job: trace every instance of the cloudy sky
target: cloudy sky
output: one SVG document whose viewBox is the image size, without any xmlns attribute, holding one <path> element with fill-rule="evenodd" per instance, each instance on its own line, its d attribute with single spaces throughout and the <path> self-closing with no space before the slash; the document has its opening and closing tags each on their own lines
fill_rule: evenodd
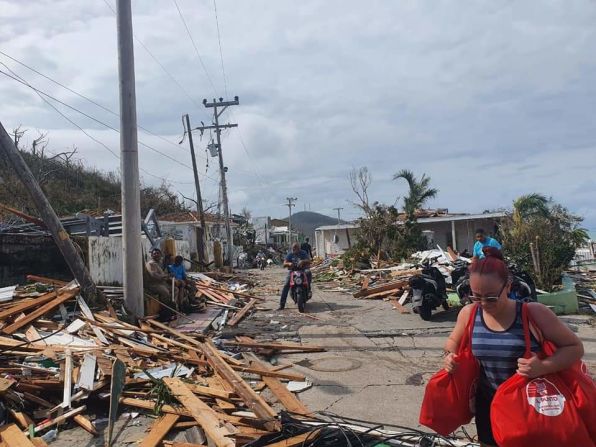
<svg viewBox="0 0 596 447">
<path fill-rule="evenodd" d="M 391 204 L 406 191 L 405 184 L 392 181 L 392 174 L 404 168 L 429 175 L 440 193 L 431 206 L 472 213 L 508 206 L 517 195 L 536 191 L 550 196 L 586 218 L 585 226 L 596 231 L 596 3 L 592 1 L 488 1 L 216 0 L 226 81 L 222 72 L 213 0 L 133 0 L 138 123 L 157 137 L 140 130 L 139 140 L 171 158 L 139 146 L 143 182 L 156 185 L 164 177 L 177 192 L 194 196 L 187 142 L 178 146 L 182 133 L 181 114 L 189 113 L 194 124 L 209 123 L 209 113 L 201 104 L 203 98 L 239 96 L 241 105 L 223 116 L 223 122 L 238 122 L 239 128 L 223 132 L 223 145 L 233 212 L 246 205 L 256 215 L 287 215 L 282 205 L 288 196 L 298 197 L 297 210 L 309 209 L 332 215 L 334 207 L 344 207 L 345 218 L 357 217 L 347 177 L 352 168 L 367 166 L 373 174 L 372 199 Z M 113 0 L 0 0 L 0 50 L 111 110 L 118 112 L 116 32 Z M 103 145 L 92 140 L 27 88 L 0 73 L 0 121 L 9 130 L 21 124 L 33 137 L 37 129 L 49 132 L 51 150 L 57 152 L 76 144 L 83 162 L 103 170 L 118 170 L 119 160 L 106 149 L 119 153 L 119 134 L 49 99 L 54 106 Z M 19 76 L 33 86 L 117 129 L 118 118 L 0 54 L 0 71 Z M 217 161 L 204 153 L 209 137 L 196 135 L 204 196 L 217 200 Z M 177 6 L 186 19 L 200 59 L 182 23 Z"/>
</svg>

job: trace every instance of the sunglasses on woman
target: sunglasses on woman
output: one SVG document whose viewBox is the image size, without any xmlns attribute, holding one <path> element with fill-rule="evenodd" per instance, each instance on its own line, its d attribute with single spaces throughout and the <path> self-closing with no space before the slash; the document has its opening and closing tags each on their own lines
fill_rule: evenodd
<svg viewBox="0 0 596 447">
<path fill-rule="evenodd" d="M 496 296 L 482 296 L 477 294 L 472 291 L 471 295 L 469 297 L 471 301 L 476 302 L 484 301 L 489 302 L 496 302 L 499 298 L 503 292 L 507 284 L 506 280 L 500 290 Z"/>
</svg>

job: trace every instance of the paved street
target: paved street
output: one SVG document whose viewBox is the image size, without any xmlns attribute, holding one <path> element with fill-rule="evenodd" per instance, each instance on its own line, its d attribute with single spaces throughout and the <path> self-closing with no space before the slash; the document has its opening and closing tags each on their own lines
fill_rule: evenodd
<svg viewBox="0 0 596 447">
<path fill-rule="evenodd" d="M 272 292 L 283 283 L 284 272 L 278 267 L 258 273 L 267 285 L 267 301 L 261 306 L 271 310 L 258 312 L 241 323 L 238 331 L 269 338 L 298 339 L 304 343 L 323 346 L 328 350 L 324 353 L 283 355 L 278 361 L 296 363 L 296 369 L 310 378 L 314 384 L 312 388 L 300 394 L 300 398 L 313 410 L 326 411 L 353 418 L 418 428 L 418 415 L 426 381 L 441 365 L 442 346 L 456 319 L 457 310 L 438 311 L 431 322 L 425 322 L 414 314 L 401 314 L 388 302 L 380 300 L 360 300 L 344 293 L 321 291 L 321 285 L 315 284 L 314 298 L 307 304 L 307 311 L 313 318 L 299 315 L 290 298 L 285 311 L 277 312 L 278 296 Z M 593 321 L 585 316 L 564 317 L 583 339 L 586 351 L 585 359 L 592 371 L 596 370 L 596 329 Z M 469 431 L 474 432 L 473 423 Z"/>
</svg>

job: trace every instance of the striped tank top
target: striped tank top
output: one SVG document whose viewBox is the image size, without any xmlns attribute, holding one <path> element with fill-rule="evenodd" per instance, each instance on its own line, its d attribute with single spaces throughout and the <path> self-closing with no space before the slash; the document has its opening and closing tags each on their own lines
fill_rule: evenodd
<svg viewBox="0 0 596 447">
<path fill-rule="evenodd" d="M 522 302 L 516 302 L 516 318 L 510 327 L 503 331 L 493 331 L 487 327 L 484 321 L 482 308 L 478 305 L 475 318 L 472 339 L 472 352 L 480 364 L 481 368 L 480 384 L 494 390 L 514 374 L 517 369 L 517 359 L 523 356 L 525 351 L 525 345 L 521 312 Z M 533 353 L 539 351 L 539 345 L 531 333 L 531 349 Z"/>
</svg>

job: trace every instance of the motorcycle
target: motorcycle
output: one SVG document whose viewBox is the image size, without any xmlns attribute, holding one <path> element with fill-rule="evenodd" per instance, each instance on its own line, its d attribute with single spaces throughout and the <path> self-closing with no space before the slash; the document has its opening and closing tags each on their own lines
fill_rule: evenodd
<svg viewBox="0 0 596 447">
<path fill-rule="evenodd" d="M 266 260 L 265 260 L 264 256 L 262 256 L 258 255 L 256 258 L 256 265 L 260 270 L 264 270 L 267 264 Z"/>
<path fill-rule="evenodd" d="M 440 306 L 445 310 L 450 309 L 447 300 L 446 284 L 444 276 L 436 266 L 433 266 L 434 259 L 426 259 L 422 265 L 418 265 L 422 268 L 422 273 L 411 277 L 408 281 L 412 294 L 412 305 L 414 313 L 418 313 L 423 320 L 428 321 L 431 319 L 433 310 Z"/>
<path fill-rule="evenodd" d="M 507 262 L 507 266 L 512 275 L 512 282 L 509 294 L 509 298 L 524 302 L 533 302 L 537 300 L 537 294 L 534 282 L 530 275 L 526 272 L 521 270 L 512 262 Z M 460 302 L 462 306 L 471 303 L 470 297 L 471 291 L 469 279 L 469 274 L 467 272 L 463 275 L 459 276 L 458 279 L 453 282 L 455 291 L 458 295 Z M 453 273 L 458 270 L 456 266 L 456 270 L 451 274 L 453 279 Z"/>
<path fill-rule="evenodd" d="M 290 295 L 292 299 L 297 306 L 300 313 L 304 313 L 306 302 L 311 298 L 310 285 L 306 271 L 303 267 L 299 267 L 298 264 L 293 264 L 291 268 L 290 277 Z"/>
</svg>

